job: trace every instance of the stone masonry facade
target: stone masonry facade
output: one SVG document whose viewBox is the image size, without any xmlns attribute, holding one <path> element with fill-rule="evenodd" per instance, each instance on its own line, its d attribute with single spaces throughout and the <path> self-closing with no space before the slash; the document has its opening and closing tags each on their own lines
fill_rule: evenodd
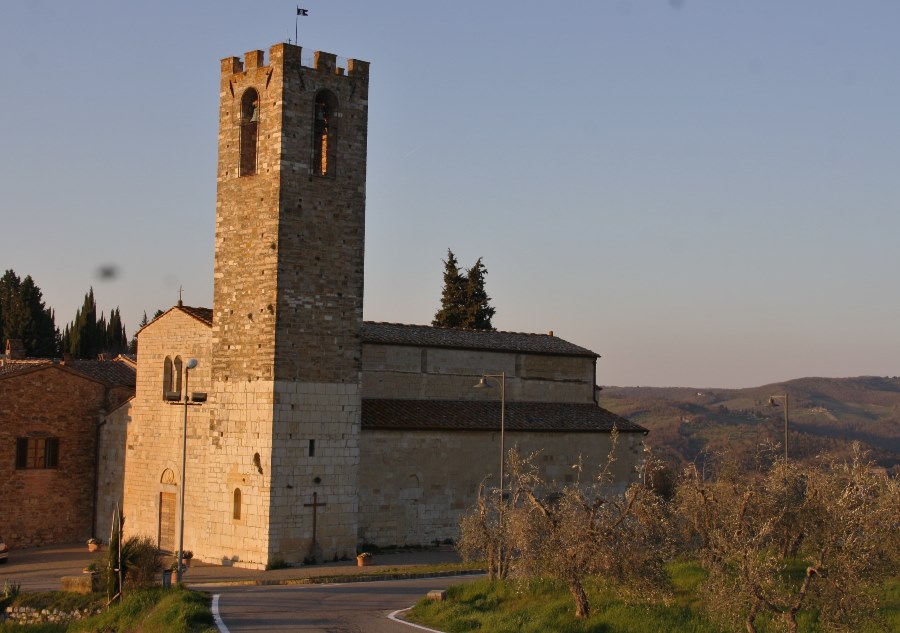
<svg viewBox="0 0 900 633">
<path fill-rule="evenodd" d="M 97 452 L 98 426 L 106 412 L 125 401 L 132 393 L 129 387 L 112 386 L 86 376 L 60 362 L 34 364 L 34 369 L 11 375 L 0 372 L 0 512 L 0 535 L 13 547 L 19 548 L 84 540 L 92 536 Z M 29 458 L 29 467 L 17 468 L 17 442 L 23 438 L 41 445 L 38 450 L 43 450 L 47 441 L 56 440 L 58 448 L 58 462 L 50 467 L 38 466 Z M 15 369 L 7 365 L 4 370 Z"/>
<path fill-rule="evenodd" d="M 495 485 L 499 464 L 499 431 L 422 431 L 363 429 L 360 480 L 373 483 L 360 488 L 359 539 L 363 542 L 381 546 L 402 545 L 418 545 L 458 538 L 460 516 L 472 507 L 482 483 L 488 486 Z M 536 454 L 536 462 L 543 477 L 550 482 L 573 483 L 578 475 L 572 465 L 583 464 L 582 480 L 596 478 L 612 447 L 609 433 L 507 432 L 504 447 L 515 448 L 523 455 Z M 641 461 L 643 452 L 643 433 L 623 433 L 618 436 L 612 473 L 613 491 L 621 492 L 639 476 L 635 466 Z"/>
<path fill-rule="evenodd" d="M 187 389 L 192 392 L 209 391 L 211 335 L 209 321 L 183 308 L 175 307 L 143 328 L 138 334 L 139 348 L 135 395 L 130 411 L 130 422 L 124 447 L 125 459 L 123 511 L 126 535 L 147 535 L 166 545 L 167 539 L 160 532 L 160 507 L 167 495 L 176 500 L 186 490 L 185 549 L 202 549 L 207 519 L 207 498 L 205 488 L 208 447 L 218 439 L 210 429 L 210 402 L 188 408 L 186 476 L 188 484 L 186 488 L 181 475 L 182 432 L 184 421 L 184 405 L 164 400 L 164 364 L 167 357 L 174 360 L 180 357 L 183 367 L 191 357 L 199 360 L 198 366 L 189 373 Z M 109 517 L 104 517 L 100 525 L 107 530 L 111 522 Z"/>
<path fill-rule="evenodd" d="M 360 328 L 362 319 L 368 78 L 368 63 L 350 59 L 346 69 L 337 67 L 334 54 L 316 52 L 314 68 L 302 66 L 300 47 L 280 43 L 270 48 L 268 65 L 261 50 L 222 60 L 212 351 L 212 391 L 217 399 L 210 430 L 221 440 L 208 454 L 207 485 L 209 526 L 206 552 L 215 559 L 231 559 L 241 551 L 237 564 L 262 567 L 277 557 L 296 562 L 310 555 L 330 557 L 354 552 L 356 544 L 357 485 L 360 400 Z M 315 155 L 328 143 L 328 173 L 314 169 Z M 323 506 L 316 506 L 318 534 L 313 535 L 308 507 L 314 492 Z M 239 495 L 247 510 L 246 518 L 227 520 Z M 323 139 L 315 135 L 323 111 L 328 119 L 328 135 Z"/>
<path fill-rule="evenodd" d="M 213 309 L 177 306 L 139 332 L 138 382 L 125 440 L 125 532 L 155 536 L 161 544 L 175 542 L 175 503 L 184 496 L 186 545 L 200 560 L 256 568 L 272 564 L 352 555 L 361 541 L 382 545 L 421 544 L 455 537 L 459 514 L 474 501 L 480 483 L 496 478 L 499 452 L 499 391 L 472 389 L 482 374 L 505 374 L 509 421 L 507 446 L 542 452 L 541 467 L 548 478 L 566 481 L 574 462 L 600 463 L 610 449 L 610 430 L 621 428 L 616 485 L 623 487 L 634 479 L 644 430 L 598 407 L 595 388 L 597 354 L 550 335 L 466 331 L 362 321 L 369 64 L 353 59 L 342 69 L 333 54 L 316 52 L 313 67 L 302 66 L 300 47 L 278 43 L 267 54 L 256 50 L 221 62 Z M 189 390 L 209 392 L 206 402 L 188 408 L 187 474 L 181 477 L 181 431 L 186 407 L 165 401 L 168 359 L 197 359 Z M 110 443 L 122 441 L 110 429 Z"/>
</svg>

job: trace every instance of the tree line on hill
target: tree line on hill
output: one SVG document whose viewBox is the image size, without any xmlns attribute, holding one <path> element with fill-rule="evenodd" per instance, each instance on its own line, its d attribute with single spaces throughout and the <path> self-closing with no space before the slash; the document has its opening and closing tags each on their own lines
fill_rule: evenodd
<svg viewBox="0 0 900 633">
<path fill-rule="evenodd" d="M 0 279 L 0 333 L 4 345 L 7 340 L 21 340 L 27 357 L 51 358 L 66 355 L 80 359 L 96 358 L 101 353 L 116 355 L 130 351 L 124 324 L 118 307 L 111 309 L 108 320 L 102 311 L 99 315 L 92 287 L 86 294 L 82 305 L 76 313 L 75 319 L 60 331 L 55 322 L 55 311 L 45 305 L 41 291 L 30 275 L 21 278 L 10 268 Z"/>
</svg>

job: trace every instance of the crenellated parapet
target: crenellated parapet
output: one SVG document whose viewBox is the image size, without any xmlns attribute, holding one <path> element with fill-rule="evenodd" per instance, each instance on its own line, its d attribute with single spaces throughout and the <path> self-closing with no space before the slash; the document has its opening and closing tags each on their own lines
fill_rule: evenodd
<svg viewBox="0 0 900 633">
<path fill-rule="evenodd" d="M 260 69 L 267 70 L 272 66 L 284 68 L 303 68 L 326 74 L 344 76 L 360 81 L 367 82 L 369 77 L 369 62 L 350 58 L 346 60 L 346 68 L 338 65 L 338 56 L 332 53 L 315 50 L 313 67 L 307 67 L 302 65 L 302 47 L 290 44 L 281 43 L 272 46 L 269 51 L 269 66 L 265 64 L 265 56 L 262 50 L 249 51 L 244 54 L 243 60 L 239 57 L 227 57 L 221 60 L 221 73 L 223 78 Z"/>
</svg>

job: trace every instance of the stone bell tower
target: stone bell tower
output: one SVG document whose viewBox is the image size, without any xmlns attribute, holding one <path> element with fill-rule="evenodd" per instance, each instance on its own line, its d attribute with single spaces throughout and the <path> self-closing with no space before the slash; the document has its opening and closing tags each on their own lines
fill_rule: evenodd
<svg viewBox="0 0 900 633">
<path fill-rule="evenodd" d="M 309 556 L 354 555 L 357 537 L 357 484 L 359 456 L 363 274 L 369 63 L 352 59 L 341 69 L 334 54 L 315 52 L 313 68 L 301 65 L 301 47 L 280 43 L 270 48 L 268 64 L 260 50 L 221 60 L 213 322 L 212 407 L 207 485 L 208 540 L 203 557 L 258 568 L 276 560 L 297 561 Z"/>
</svg>

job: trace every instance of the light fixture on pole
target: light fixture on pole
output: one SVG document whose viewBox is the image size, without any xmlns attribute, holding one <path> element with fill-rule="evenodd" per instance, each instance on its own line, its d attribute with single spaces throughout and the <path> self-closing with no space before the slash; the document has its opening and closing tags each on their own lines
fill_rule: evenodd
<svg viewBox="0 0 900 633">
<path fill-rule="evenodd" d="M 785 393 L 785 394 L 769 396 L 769 406 L 778 406 L 776 399 L 784 399 L 784 454 L 785 464 L 788 460 L 788 429 L 789 407 L 789 394 Z"/>
<path fill-rule="evenodd" d="M 500 500 L 502 505 L 504 496 L 505 448 L 505 440 L 504 436 L 505 432 L 505 395 L 506 375 L 504 371 L 499 374 L 483 374 L 474 388 L 493 388 L 489 380 L 490 378 L 498 381 L 500 385 L 500 401 L 501 405 L 500 428 L 500 461 L 499 482 Z"/>
<path fill-rule="evenodd" d="M 188 390 L 189 380 L 189 371 L 197 367 L 198 363 L 197 359 L 191 358 L 185 366 L 184 375 L 184 392 L 183 405 L 184 409 L 182 437 L 181 482 L 179 533 L 179 540 L 176 558 L 176 581 L 181 583 L 183 575 L 184 514 L 185 510 L 186 472 L 186 442 L 188 411 L 188 406 L 198 406 L 207 399 L 206 394 L 198 392 L 191 395 Z M 170 404 L 181 406 L 180 394 L 165 394 Z"/>
</svg>

